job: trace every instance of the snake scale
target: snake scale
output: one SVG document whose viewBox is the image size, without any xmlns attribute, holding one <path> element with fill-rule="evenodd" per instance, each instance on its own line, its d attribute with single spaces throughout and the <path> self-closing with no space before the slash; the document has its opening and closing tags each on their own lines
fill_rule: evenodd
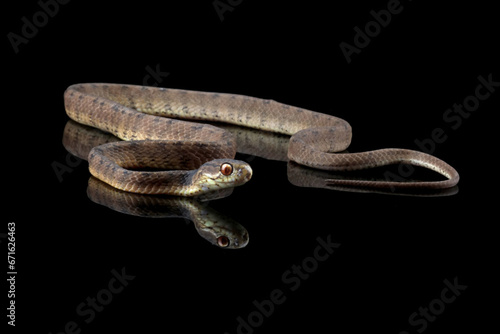
<svg viewBox="0 0 500 334">
<path fill-rule="evenodd" d="M 212 125 L 181 120 L 221 122 L 289 135 L 288 159 L 312 168 L 333 171 L 346 171 L 377 167 L 397 163 L 406 163 L 431 169 L 444 176 L 446 180 L 401 182 L 337 179 L 328 182 L 345 186 L 372 187 L 399 189 L 430 188 L 434 189 L 454 187 L 458 182 L 459 176 L 456 170 L 445 162 L 426 153 L 411 150 L 392 148 L 356 153 L 334 153 L 347 149 L 351 141 L 352 133 L 351 126 L 341 118 L 280 103 L 275 101 L 234 94 L 205 92 L 119 84 L 92 83 L 70 85 L 63 95 L 67 115 L 77 122 L 106 131 L 123 140 L 106 144 L 93 148 L 89 155 L 89 167 L 91 174 L 114 187 L 125 191 L 147 194 L 164 194 L 186 196 L 195 196 L 211 190 L 237 186 L 246 182 L 252 177 L 252 168 L 245 162 L 234 159 L 237 150 L 236 142 L 230 133 Z"/>
</svg>

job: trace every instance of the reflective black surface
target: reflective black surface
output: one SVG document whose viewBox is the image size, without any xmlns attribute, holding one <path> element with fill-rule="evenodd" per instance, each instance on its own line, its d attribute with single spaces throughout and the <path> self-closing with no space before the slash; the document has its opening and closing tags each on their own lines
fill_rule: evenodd
<svg viewBox="0 0 500 334">
<path fill-rule="evenodd" d="M 441 7 L 426 2 L 377 2 L 327 5 L 302 2 L 208 1 L 203 4 L 123 4 L 107 8 L 96 2 L 71 2 L 50 7 L 54 15 L 47 14 L 47 22 L 37 21 L 36 32 L 22 26 L 43 18 L 41 5 L 35 1 L 8 10 L 7 71 L 3 129 L 4 218 L 0 231 L 1 251 L 6 254 L 7 222 L 16 222 L 16 327 L 2 324 L 9 332 L 78 333 L 126 332 L 134 328 L 141 332 L 278 333 L 297 331 L 340 333 L 378 332 L 391 333 L 454 333 L 467 328 L 471 332 L 484 332 L 496 313 L 493 296 L 497 247 L 495 228 L 496 163 L 493 158 L 500 76 L 494 40 L 496 20 L 493 9 L 469 4 Z M 67 120 L 62 99 L 65 87 L 78 82 L 114 82 L 244 94 L 265 98 L 343 117 L 353 126 L 352 152 L 388 147 L 426 150 L 453 165 L 462 176 L 457 188 L 444 193 L 417 194 L 367 193 L 305 186 L 290 179 L 293 167 L 285 161 L 271 160 L 246 153 L 237 156 L 253 165 L 253 179 L 227 196 L 202 203 L 213 211 L 242 226 L 248 233 L 248 244 L 236 250 L 208 243 L 186 216 L 150 218 L 117 211 L 88 198 L 89 175 L 87 162 L 67 152 L 62 139 Z M 381 21 L 391 5 L 391 21 L 346 60 L 341 42 L 355 46 L 356 27 L 362 29 L 377 16 Z M 435 176 L 396 167 L 347 177 L 383 177 L 387 171 L 400 178 L 426 178 Z M 22 37 L 23 31 L 30 36 L 17 41 L 17 54 L 8 35 L 10 31 Z M 2 298 L 5 314 L 10 300 Z"/>
</svg>

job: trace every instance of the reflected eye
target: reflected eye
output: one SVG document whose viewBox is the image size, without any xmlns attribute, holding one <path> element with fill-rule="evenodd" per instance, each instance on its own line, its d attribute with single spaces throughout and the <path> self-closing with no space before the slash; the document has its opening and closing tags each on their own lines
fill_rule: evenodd
<svg viewBox="0 0 500 334">
<path fill-rule="evenodd" d="M 225 236 L 221 236 L 217 238 L 217 242 L 218 246 L 223 247 L 228 247 L 230 243 L 229 239 Z"/>
<path fill-rule="evenodd" d="M 227 176 L 231 174 L 233 170 L 233 166 L 231 164 L 227 163 L 223 163 L 220 170 L 223 175 Z"/>
</svg>

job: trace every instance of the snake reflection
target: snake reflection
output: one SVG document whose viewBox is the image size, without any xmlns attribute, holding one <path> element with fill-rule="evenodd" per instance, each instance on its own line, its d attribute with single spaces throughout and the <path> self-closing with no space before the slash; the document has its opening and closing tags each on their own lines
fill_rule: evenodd
<svg viewBox="0 0 500 334">
<path fill-rule="evenodd" d="M 212 243 L 222 248 L 234 249 L 243 248 L 248 244 L 249 238 L 248 232 L 242 225 L 212 209 L 204 202 L 193 198 L 189 198 L 173 196 L 162 196 L 135 194 L 119 190 L 110 186 L 92 176 L 88 181 L 87 195 L 93 202 L 107 207 L 115 211 L 135 216 L 151 218 L 183 218 L 192 221 L 196 229 L 200 236 Z M 226 196 L 232 191 L 223 191 L 223 193 L 215 192 L 208 195 L 214 197 Z"/>
</svg>

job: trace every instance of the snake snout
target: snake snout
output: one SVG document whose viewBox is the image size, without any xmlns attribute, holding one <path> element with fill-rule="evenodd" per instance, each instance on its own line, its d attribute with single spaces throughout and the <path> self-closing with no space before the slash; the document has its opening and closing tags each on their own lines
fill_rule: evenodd
<svg viewBox="0 0 500 334">
<path fill-rule="evenodd" d="M 237 168 L 237 174 L 239 178 L 240 178 L 245 182 L 249 181 L 251 179 L 253 172 L 252 168 L 247 164 L 246 163 Z"/>
</svg>

